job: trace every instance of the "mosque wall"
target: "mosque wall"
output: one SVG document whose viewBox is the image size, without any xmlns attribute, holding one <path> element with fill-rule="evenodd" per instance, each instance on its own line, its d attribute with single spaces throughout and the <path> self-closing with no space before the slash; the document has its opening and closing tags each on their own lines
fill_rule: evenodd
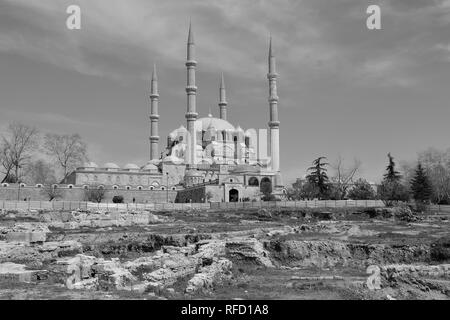
<svg viewBox="0 0 450 320">
<path fill-rule="evenodd" d="M 114 196 L 124 196 L 124 203 L 133 203 L 133 198 L 136 203 L 162 203 L 167 202 L 167 198 L 171 202 L 175 202 L 177 191 L 171 190 L 147 190 L 105 189 L 105 194 L 102 202 L 107 202 L 111 203 Z M 37 201 L 49 201 L 49 197 L 46 188 L 33 186 L 20 187 L 17 185 L 10 185 L 7 187 L 0 186 L 0 200 L 4 200 Z M 66 186 L 58 185 L 61 195 L 62 196 L 56 200 L 77 201 L 86 201 L 86 190 L 80 187 L 69 188 Z"/>
</svg>

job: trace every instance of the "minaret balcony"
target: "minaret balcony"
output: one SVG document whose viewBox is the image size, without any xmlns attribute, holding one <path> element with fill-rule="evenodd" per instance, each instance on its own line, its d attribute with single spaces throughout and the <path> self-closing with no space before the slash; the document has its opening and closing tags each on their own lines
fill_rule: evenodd
<svg viewBox="0 0 450 320">
<path fill-rule="evenodd" d="M 268 101 L 271 103 L 277 103 L 279 101 L 279 97 L 277 96 L 272 96 L 268 98 Z"/>
<path fill-rule="evenodd" d="M 187 61 L 186 62 L 186 67 L 195 67 L 197 65 L 197 61 L 193 60 L 189 60 Z"/>
<path fill-rule="evenodd" d="M 276 79 L 278 76 L 278 74 L 276 73 L 268 73 L 267 76 L 268 79 Z"/>
<path fill-rule="evenodd" d="M 187 119 L 191 119 L 196 120 L 198 116 L 198 113 L 194 112 L 188 112 L 185 114 L 185 118 Z"/>
<path fill-rule="evenodd" d="M 150 141 L 154 142 L 158 142 L 160 138 L 159 136 L 150 136 Z"/>
<path fill-rule="evenodd" d="M 268 124 L 270 128 L 278 128 L 280 125 L 280 121 L 270 121 Z"/>
<path fill-rule="evenodd" d="M 159 94 L 155 93 L 156 94 L 151 94 L 150 97 L 151 99 L 155 99 L 159 98 Z"/>
<path fill-rule="evenodd" d="M 154 114 L 152 114 L 148 117 L 152 120 L 158 120 L 160 117 L 161 116 Z"/>
<path fill-rule="evenodd" d="M 189 93 L 196 93 L 197 91 L 197 86 L 186 86 L 186 92 Z"/>
</svg>

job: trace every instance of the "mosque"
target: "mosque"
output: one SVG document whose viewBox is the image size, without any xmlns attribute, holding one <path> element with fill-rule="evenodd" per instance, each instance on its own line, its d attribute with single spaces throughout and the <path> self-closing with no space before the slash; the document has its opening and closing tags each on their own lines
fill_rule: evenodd
<svg viewBox="0 0 450 320">
<path fill-rule="evenodd" d="M 227 121 L 227 104 L 225 83 L 223 73 L 221 77 L 219 92 L 219 107 L 220 119 L 210 115 L 198 118 L 196 99 L 197 94 L 195 45 L 193 29 L 190 24 L 187 45 L 187 81 L 186 92 L 187 96 L 186 125 L 172 131 L 167 138 L 166 147 L 160 153 L 159 148 L 160 137 L 158 131 L 159 114 L 158 109 L 159 100 L 157 71 L 154 65 L 151 82 L 150 103 L 150 161 L 143 166 L 128 164 L 122 168 L 113 163 L 108 163 L 100 167 L 93 162 L 87 163 L 70 174 L 64 183 L 85 188 L 96 186 L 118 190 L 135 190 L 148 193 L 159 190 L 177 191 L 176 202 L 231 202 L 261 200 L 262 194 L 261 185 L 269 186 L 276 198 L 284 198 L 285 192 L 280 171 L 278 103 L 276 62 L 270 38 L 268 58 L 269 110 L 268 130 L 245 130 L 240 127 L 236 127 Z"/>
</svg>

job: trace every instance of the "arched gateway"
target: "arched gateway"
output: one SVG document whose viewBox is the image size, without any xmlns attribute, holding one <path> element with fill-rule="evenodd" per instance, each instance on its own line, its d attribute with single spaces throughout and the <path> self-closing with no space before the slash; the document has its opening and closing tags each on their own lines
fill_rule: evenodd
<svg viewBox="0 0 450 320">
<path fill-rule="evenodd" d="M 239 191 L 235 189 L 231 189 L 229 192 L 229 202 L 238 202 L 239 200 Z"/>
</svg>

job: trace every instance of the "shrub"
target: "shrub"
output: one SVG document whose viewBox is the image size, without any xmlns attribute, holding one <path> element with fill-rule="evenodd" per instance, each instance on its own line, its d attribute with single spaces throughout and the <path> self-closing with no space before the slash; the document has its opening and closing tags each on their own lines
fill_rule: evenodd
<svg viewBox="0 0 450 320">
<path fill-rule="evenodd" d="M 348 198 L 350 199 L 357 200 L 372 200 L 376 198 L 376 195 L 374 190 L 370 184 L 366 180 L 362 179 L 358 179 L 350 190 L 348 194 Z"/>
<path fill-rule="evenodd" d="M 114 196 L 112 200 L 114 204 L 115 203 L 123 203 L 124 201 L 124 197 L 121 195 L 117 195 L 115 196 Z"/>
<path fill-rule="evenodd" d="M 96 188 L 88 189 L 85 190 L 85 198 L 87 201 L 101 203 L 105 195 L 105 189 L 100 187 Z"/>
<path fill-rule="evenodd" d="M 378 187 L 377 194 L 378 192 L 378 197 L 382 200 L 387 207 L 391 207 L 400 202 L 405 202 L 409 200 L 409 193 L 406 187 L 399 182 L 394 180 L 384 180 Z"/>
</svg>

